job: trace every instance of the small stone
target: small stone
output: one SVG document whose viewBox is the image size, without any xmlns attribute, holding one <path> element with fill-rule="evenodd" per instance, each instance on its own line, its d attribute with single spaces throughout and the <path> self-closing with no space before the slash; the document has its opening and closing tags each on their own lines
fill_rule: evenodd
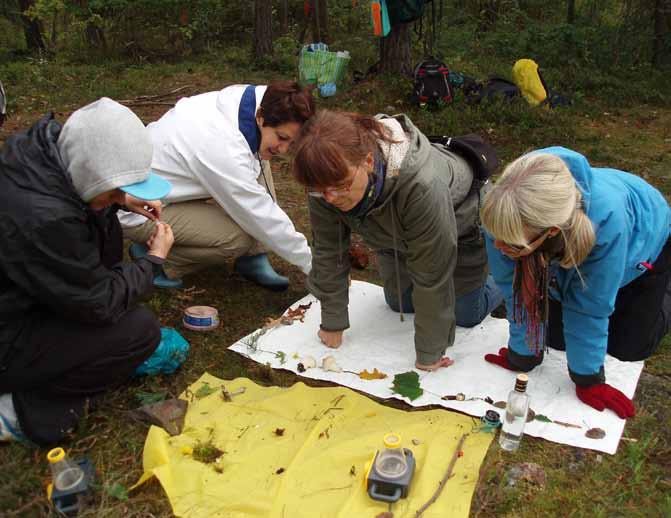
<svg viewBox="0 0 671 518">
<path fill-rule="evenodd" d="M 597 454 L 595 460 L 597 463 L 601 463 L 603 459 L 603 456 L 601 454 Z"/>
<path fill-rule="evenodd" d="M 421 441 L 417 439 L 412 439 L 412 444 L 416 446 L 420 445 L 421 443 Z"/>
</svg>

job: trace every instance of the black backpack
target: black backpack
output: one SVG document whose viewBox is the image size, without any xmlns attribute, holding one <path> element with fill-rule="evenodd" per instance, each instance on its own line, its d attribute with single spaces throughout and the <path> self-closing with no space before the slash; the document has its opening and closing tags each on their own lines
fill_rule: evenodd
<svg viewBox="0 0 671 518">
<path fill-rule="evenodd" d="M 476 134 L 467 134 L 467 135 L 451 137 L 440 135 L 427 135 L 428 140 L 432 143 L 441 145 L 464 158 L 473 170 L 474 176 L 473 189 L 478 190 L 486 183 L 499 164 L 498 156 L 494 147 L 480 136 Z"/>
<path fill-rule="evenodd" d="M 519 98 L 521 94 L 519 88 L 512 82 L 502 78 L 496 77 L 492 77 L 485 83 L 471 82 L 468 84 L 464 84 L 463 90 L 466 99 L 469 104 L 478 104 L 483 101 L 504 101 L 509 102 Z"/>
<path fill-rule="evenodd" d="M 445 103 L 450 103 L 453 98 L 452 89 L 449 82 L 449 69 L 444 63 L 430 56 L 416 66 L 414 72 L 414 84 L 412 98 L 412 102 L 420 106 L 425 104 L 436 105 L 441 101 Z"/>
</svg>

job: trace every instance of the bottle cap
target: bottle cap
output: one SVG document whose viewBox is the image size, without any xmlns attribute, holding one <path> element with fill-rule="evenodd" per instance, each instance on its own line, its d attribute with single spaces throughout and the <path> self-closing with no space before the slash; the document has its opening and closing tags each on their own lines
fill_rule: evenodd
<svg viewBox="0 0 671 518">
<path fill-rule="evenodd" d="M 401 438 L 399 434 L 393 433 L 389 433 L 384 436 L 384 444 L 386 448 L 401 448 Z"/>
<path fill-rule="evenodd" d="M 516 378 L 515 389 L 516 391 L 521 392 L 525 392 L 528 381 L 528 375 L 524 374 L 518 374 Z"/>
<path fill-rule="evenodd" d="M 55 463 L 60 461 L 64 459 L 65 457 L 65 452 L 62 448 L 58 447 L 53 449 L 48 452 L 47 456 L 47 460 L 51 463 Z"/>
</svg>

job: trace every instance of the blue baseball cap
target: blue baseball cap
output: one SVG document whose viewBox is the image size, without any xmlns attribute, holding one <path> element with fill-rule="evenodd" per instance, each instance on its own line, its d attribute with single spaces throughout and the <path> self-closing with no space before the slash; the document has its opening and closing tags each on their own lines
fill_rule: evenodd
<svg viewBox="0 0 671 518">
<path fill-rule="evenodd" d="M 149 172 L 146 180 L 121 187 L 119 189 L 139 199 L 151 201 L 161 199 L 167 196 L 170 192 L 172 188 L 171 183 L 167 180 L 154 173 Z"/>
</svg>

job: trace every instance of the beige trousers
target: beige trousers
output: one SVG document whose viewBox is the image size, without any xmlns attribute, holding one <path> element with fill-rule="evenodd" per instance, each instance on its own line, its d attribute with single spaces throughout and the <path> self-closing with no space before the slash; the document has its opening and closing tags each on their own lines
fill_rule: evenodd
<svg viewBox="0 0 671 518">
<path fill-rule="evenodd" d="M 164 267 L 166 274 L 171 278 L 178 278 L 195 272 L 207 266 L 223 264 L 240 256 L 261 254 L 266 251 L 262 244 L 245 232 L 239 226 L 216 201 L 203 199 L 171 204 L 162 209 L 161 221 L 168 223 L 172 229 L 175 241 Z M 155 223 L 148 220 L 141 225 L 122 229 L 125 237 L 137 243 L 146 243 L 154 230 Z M 269 191 L 277 201 L 269 161 L 262 161 L 263 173 L 256 180 Z"/>
</svg>

